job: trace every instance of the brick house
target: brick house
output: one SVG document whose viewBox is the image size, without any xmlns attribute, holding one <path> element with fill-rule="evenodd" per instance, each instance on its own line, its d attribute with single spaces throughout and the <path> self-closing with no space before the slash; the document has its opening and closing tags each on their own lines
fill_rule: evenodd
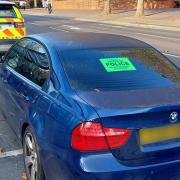
<svg viewBox="0 0 180 180">
<path fill-rule="evenodd" d="M 102 9 L 104 4 L 104 0 L 52 0 L 52 3 L 53 7 L 55 10 L 60 9 L 98 9 Z M 161 8 L 170 8 L 174 7 L 174 0 L 145 0 L 145 7 L 146 9 Z M 111 0 L 111 8 L 114 9 L 135 9 L 136 7 L 136 0 Z"/>
</svg>

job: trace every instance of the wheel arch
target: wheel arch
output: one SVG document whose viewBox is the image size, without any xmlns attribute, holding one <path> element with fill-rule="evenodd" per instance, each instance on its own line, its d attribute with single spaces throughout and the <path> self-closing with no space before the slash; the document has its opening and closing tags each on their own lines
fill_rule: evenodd
<svg viewBox="0 0 180 180">
<path fill-rule="evenodd" d="M 29 125 L 26 121 L 25 123 L 23 123 L 21 130 L 21 144 L 23 144 L 23 137 L 26 130 Z"/>
</svg>

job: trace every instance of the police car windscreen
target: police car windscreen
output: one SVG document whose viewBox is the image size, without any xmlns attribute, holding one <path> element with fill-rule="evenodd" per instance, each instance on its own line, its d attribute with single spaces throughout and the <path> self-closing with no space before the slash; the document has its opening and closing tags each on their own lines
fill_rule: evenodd
<svg viewBox="0 0 180 180">
<path fill-rule="evenodd" d="M 12 5 L 8 5 L 0 4 L 0 18 L 16 18 L 16 14 L 14 10 Z"/>
</svg>

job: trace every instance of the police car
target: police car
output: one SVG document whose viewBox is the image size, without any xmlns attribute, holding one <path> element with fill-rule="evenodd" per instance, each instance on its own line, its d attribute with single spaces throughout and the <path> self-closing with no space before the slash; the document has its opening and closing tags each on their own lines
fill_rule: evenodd
<svg viewBox="0 0 180 180">
<path fill-rule="evenodd" d="M 8 50 L 15 41 L 25 36 L 26 34 L 26 30 L 23 16 L 18 8 L 15 3 L 6 1 L 0 1 L 0 52 L 4 52 Z"/>
</svg>

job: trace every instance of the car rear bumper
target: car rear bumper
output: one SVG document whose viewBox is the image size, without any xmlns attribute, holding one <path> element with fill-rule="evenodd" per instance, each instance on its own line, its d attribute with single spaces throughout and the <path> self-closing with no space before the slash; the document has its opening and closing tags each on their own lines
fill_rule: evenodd
<svg viewBox="0 0 180 180">
<path fill-rule="evenodd" d="M 86 156 L 83 158 L 81 158 L 80 163 L 74 167 L 80 167 L 81 172 L 78 172 L 78 177 L 81 177 L 77 179 L 88 180 L 94 179 L 103 180 L 107 179 L 110 180 L 118 179 L 125 180 L 134 180 L 155 179 L 159 180 L 160 179 L 176 179 L 178 176 L 180 179 L 180 160 L 163 163 L 151 165 L 143 166 L 128 166 L 124 165 L 117 160 L 111 153 L 107 153 L 99 155 Z"/>
<path fill-rule="evenodd" d="M 46 152 L 42 152 L 43 165 L 45 172 L 46 178 L 47 180 L 51 179 L 56 180 L 63 179 L 69 180 L 73 179 L 82 180 L 112 180 L 116 179 L 127 180 L 138 180 L 151 179 L 155 180 L 164 179 L 180 179 L 180 160 L 164 162 L 158 164 L 156 163 L 152 165 L 140 166 L 129 166 L 125 165 L 120 162 L 109 152 L 105 153 L 84 153 L 84 155 L 80 154 L 82 153 L 75 152 L 71 155 L 71 151 L 66 151 L 58 148 L 58 152 L 56 148 L 50 154 Z M 45 158 L 48 157 L 48 159 Z"/>
<path fill-rule="evenodd" d="M 0 39 L 0 52 L 5 52 L 18 40 L 4 40 Z"/>
</svg>

